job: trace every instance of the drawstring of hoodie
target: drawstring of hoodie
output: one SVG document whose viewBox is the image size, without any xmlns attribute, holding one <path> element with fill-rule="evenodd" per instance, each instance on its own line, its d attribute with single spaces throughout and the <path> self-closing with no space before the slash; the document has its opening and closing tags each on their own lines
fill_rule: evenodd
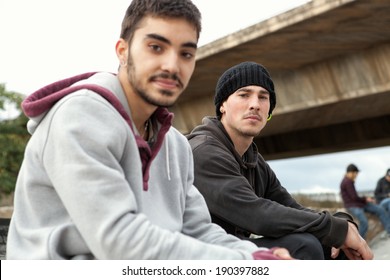
<svg viewBox="0 0 390 280">
<path fill-rule="evenodd" d="M 164 145 L 163 141 L 169 138 L 164 136 L 168 132 L 170 128 L 172 123 L 173 113 L 170 113 L 167 109 L 163 107 L 159 107 L 155 112 L 153 116 L 156 120 L 160 121 L 161 126 L 156 136 L 157 136 L 156 140 L 152 147 L 150 148 L 146 141 L 140 137 L 136 135 L 136 140 L 138 137 L 137 143 L 139 148 L 144 145 L 146 149 L 140 149 L 141 158 L 143 167 L 143 190 L 148 191 L 149 170 L 152 162 L 155 157 L 160 149 Z M 169 164 L 167 166 L 167 171 L 170 180 L 170 175 Z M 168 164 L 169 162 L 169 157 L 168 153 L 166 159 Z M 166 140 L 165 146 L 168 144 Z"/>
<path fill-rule="evenodd" d="M 166 137 L 165 143 L 166 155 L 166 163 L 167 173 L 168 179 L 170 182 L 171 178 L 170 173 L 170 169 L 169 152 L 169 148 L 168 139 L 170 138 Z"/>
</svg>

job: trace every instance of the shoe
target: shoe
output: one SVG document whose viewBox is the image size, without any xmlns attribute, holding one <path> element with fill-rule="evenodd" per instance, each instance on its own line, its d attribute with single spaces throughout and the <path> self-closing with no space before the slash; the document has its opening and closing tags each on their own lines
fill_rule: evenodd
<svg viewBox="0 0 390 280">
<path fill-rule="evenodd" d="M 385 231 L 380 234 L 380 239 L 389 239 L 390 237 L 390 233 L 388 233 Z"/>
</svg>

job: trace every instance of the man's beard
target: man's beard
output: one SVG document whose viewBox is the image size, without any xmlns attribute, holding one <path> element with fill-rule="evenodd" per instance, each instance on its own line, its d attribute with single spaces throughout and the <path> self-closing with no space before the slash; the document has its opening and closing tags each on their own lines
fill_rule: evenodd
<svg viewBox="0 0 390 280">
<path fill-rule="evenodd" d="M 260 131 L 247 131 L 239 130 L 239 131 L 242 136 L 249 137 L 255 137 L 259 135 L 260 133 Z"/>
<path fill-rule="evenodd" d="M 154 98 L 138 85 L 135 75 L 136 70 L 133 61 L 131 57 L 129 56 L 127 64 L 127 75 L 129 83 L 132 88 L 137 95 L 141 97 L 144 101 L 152 105 L 159 107 L 168 107 L 173 106 L 176 100 L 161 100 L 157 98 Z M 182 83 L 176 74 L 160 73 L 162 74 L 155 75 L 149 78 L 150 82 L 154 79 L 159 77 L 164 78 L 169 78 L 176 81 L 183 87 Z M 158 90 L 164 96 L 170 97 L 174 95 L 173 91 L 165 90 Z"/>
<path fill-rule="evenodd" d="M 260 134 L 261 130 L 265 127 L 260 127 L 262 128 L 251 128 L 247 129 L 243 128 L 239 128 L 237 129 L 238 133 L 245 137 L 256 137 Z"/>
</svg>

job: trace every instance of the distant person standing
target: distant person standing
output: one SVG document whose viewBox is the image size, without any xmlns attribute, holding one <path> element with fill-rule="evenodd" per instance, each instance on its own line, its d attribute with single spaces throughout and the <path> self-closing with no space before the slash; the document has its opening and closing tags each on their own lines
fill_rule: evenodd
<svg viewBox="0 0 390 280">
<path fill-rule="evenodd" d="M 363 197 L 359 196 L 356 190 L 355 185 L 355 181 L 359 172 L 359 170 L 356 165 L 350 163 L 347 167 L 346 173 L 342 181 L 340 186 L 342 199 L 345 207 L 359 222 L 359 233 L 364 239 L 368 230 L 368 221 L 365 212 L 371 213 L 375 215 L 379 218 L 385 229 L 387 233 L 387 237 L 390 237 L 390 217 L 383 208 L 375 204 L 375 200 L 370 197 Z"/>
<path fill-rule="evenodd" d="M 374 193 L 375 194 L 376 202 L 382 207 L 390 214 L 390 167 L 386 172 L 385 176 L 379 179 Z"/>
</svg>

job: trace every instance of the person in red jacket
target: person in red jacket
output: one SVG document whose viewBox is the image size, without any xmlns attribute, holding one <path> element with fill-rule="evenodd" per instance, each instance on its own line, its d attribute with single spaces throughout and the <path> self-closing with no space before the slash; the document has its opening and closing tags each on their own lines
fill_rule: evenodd
<svg viewBox="0 0 390 280">
<path fill-rule="evenodd" d="M 369 197 L 359 196 L 356 190 L 355 185 L 355 181 L 358 175 L 359 170 L 355 164 L 349 164 L 346 169 L 346 173 L 340 185 L 341 195 L 345 207 L 359 222 L 359 232 L 362 237 L 365 238 L 368 230 L 368 222 L 366 217 L 365 212 L 371 213 L 375 215 L 379 218 L 385 229 L 389 238 L 390 236 L 390 217 L 383 208 L 375 204 L 375 199 Z"/>
</svg>

